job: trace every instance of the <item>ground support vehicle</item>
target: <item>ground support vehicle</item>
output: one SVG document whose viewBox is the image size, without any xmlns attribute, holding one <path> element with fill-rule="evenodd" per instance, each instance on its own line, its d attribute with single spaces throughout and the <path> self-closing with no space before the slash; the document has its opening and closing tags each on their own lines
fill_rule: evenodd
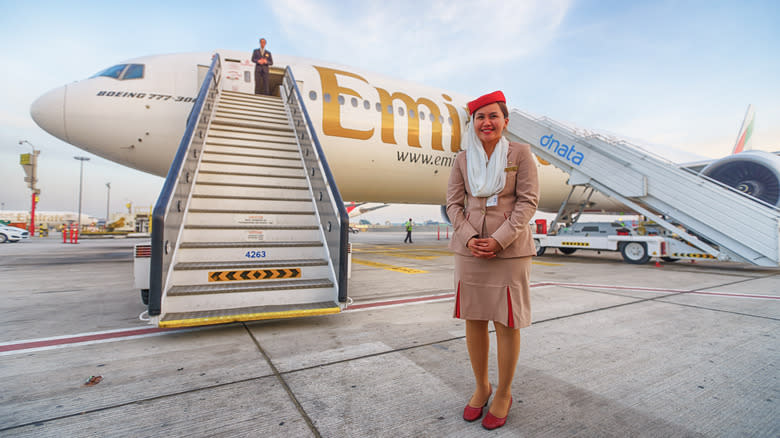
<svg viewBox="0 0 780 438">
<path fill-rule="evenodd" d="M 538 256 L 544 254 L 547 248 L 556 248 L 565 254 L 571 254 L 580 249 L 602 251 L 616 251 L 620 252 L 625 262 L 632 264 L 643 264 L 653 259 L 671 262 L 681 259 L 715 259 L 715 257 L 689 244 L 674 237 L 657 235 L 652 236 L 626 235 L 593 236 L 587 235 L 557 235 L 533 234 L 534 240 Z"/>
</svg>

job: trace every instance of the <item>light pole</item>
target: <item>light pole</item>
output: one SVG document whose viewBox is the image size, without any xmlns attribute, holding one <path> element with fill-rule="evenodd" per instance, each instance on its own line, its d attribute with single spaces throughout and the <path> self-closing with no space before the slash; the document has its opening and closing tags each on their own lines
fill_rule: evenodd
<svg viewBox="0 0 780 438">
<path fill-rule="evenodd" d="M 107 192 L 107 199 L 106 214 L 106 218 L 105 225 L 107 228 L 109 221 L 109 214 L 110 196 L 110 192 L 111 184 L 109 181 L 107 184 L 106 182 Z"/>
<path fill-rule="evenodd" d="M 79 194 L 78 217 L 78 225 L 77 232 L 81 233 L 81 221 L 82 197 L 83 175 L 83 168 L 84 162 L 90 160 L 90 158 L 81 156 L 74 156 L 74 160 L 75 159 L 80 161 L 80 177 Z"/>
<path fill-rule="evenodd" d="M 25 158 L 26 154 L 22 154 L 20 163 L 28 176 L 25 180 L 28 182 L 28 186 L 32 189 L 30 220 L 30 228 L 29 232 L 31 237 L 35 235 L 35 209 L 40 191 L 36 186 L 37 180 L 37 157 L 40 153 L 40 151 L 35 149 L 34 145 L 26 140 L 20 140 L 18 145 L 28 144 L 32 149 L 32 153 L 29 158 Z"/>
</svg>

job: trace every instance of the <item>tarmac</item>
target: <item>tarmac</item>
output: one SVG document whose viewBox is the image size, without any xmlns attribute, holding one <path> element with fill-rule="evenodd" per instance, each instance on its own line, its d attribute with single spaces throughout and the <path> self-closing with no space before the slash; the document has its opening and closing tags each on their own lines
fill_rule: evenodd
<svg viewBox="0 0 780 438">
<path fill-rule="evenodd" d="M 132 248 L 138 239 L 83 240 L 77 245 L 64 244 L 56 236 L 0 245 L 0 431 L 2 437 L 143 437 L 147 436 L 242 437 L 683 437 L 780 437 L 780 387 L 778 383 L 780 310 L 780 270 L 709 261 L 627 265 L 618 254 L 581 251 L 569 256 L 554 253 L 535 258 L 532 270 L 533 326 L 522 330 L 522 348 L 513 387 L 513 405 L 505 427 L 489 432 L 460 418 L 474 386 L 461 321 L 453 318 L 453 261 L 443 232 L 415 232 L 413 244 L 403 244 L 403 231 L 353 234 L 353 262 L 349 293 L 354 302 L 348 310 L 335 315 L 161 331 L 138 319 L 144 309 L 132 279 Z M 490 382 L 497 384 L 495 351 L 491 353 Z"/>
</svg>

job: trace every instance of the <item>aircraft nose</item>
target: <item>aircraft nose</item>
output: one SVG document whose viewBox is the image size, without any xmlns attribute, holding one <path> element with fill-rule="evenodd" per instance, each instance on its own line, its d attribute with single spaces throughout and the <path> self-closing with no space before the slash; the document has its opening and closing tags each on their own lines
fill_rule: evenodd
<svg viewBox="0 0 780 438">
<path fill-rule="evenodd" d="M 65 141 L 68 141 L 67 134 L 65 116 L 65 106 L 66 102 L 67 86 L 63 86 L 45 93 L 34 101 L 31 106 L 30 111 L 31 116 L 36 123 L 43 129 L 52 135 Z"/>
</svg>

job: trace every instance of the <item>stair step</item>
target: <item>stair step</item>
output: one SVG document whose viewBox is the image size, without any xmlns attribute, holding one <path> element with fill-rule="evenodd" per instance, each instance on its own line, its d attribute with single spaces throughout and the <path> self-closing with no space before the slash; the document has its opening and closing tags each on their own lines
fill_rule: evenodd
<svg viewBox="0 0 780 438">
<path fill-rule="evenodd" d="M 307 181 L 305 177 L 281 177 L 270 174 L 228 174 L 212 172 L 199 172 L 197 177 L 196 184 L 209 183 L 218 183 L 232 185 L 263 186 L 292 187 L 299 187 L 304 189 L 308 189 Z"/>
<path fill-rule="evenodd" d="M 239 269 L 260 269 L 281 268 L 309 266 L 327 266 L 328 262 L 324 259 L 290 259 L 288 260 L 261 260 L 237 262 L 231 261 L 200 262 L 188 263 L 179 263 L 174 266 L 174 270 L 203 270 L 207 269 L 212 270 Z"/>
<path fill-rule="evenodd" d="M 238 282 L 234 282 L 218 283 L 206 285 L 190 285 L 174 286 L 170 288 L 167 293 L 168 297 L 179 296 L 212 295 L 253 292 L 305 289 L 322 288 L 328 288 L 334 285 L 328 278 L 316 278 L 318 279 L 292 280 L 285 280 L 274 282 L 252 282 L 248 283 Z"/>
<path fill-rule="evenodd" d="M 211 126 L 216 127 L 221 127 L 226 126 L 246 128 L 257 129 L 264 129 L 282 131 L 291 131 L 291 128 L 288 122 L 281 123 L 274 120 L 249 120 L 233 117 L 217 116 L 213 118 L 212 117 Z"/>
<path fill-rule="evenodd" d="M 283 105 L 278 105 L 270 103 L 258 102 L 260 103 L 246 102 L 230 99 L 222 100 L 217 104 L 216 110 L 221 111 L 232 111 L 269 115 L 276 117 L 281 117 L 286 116 L 286 111 Z"/>
<path fill-rule="evenodd" d="M 254 244 L 279 241 L 287 241 L 299 239 L 311 241 L 321 237 L 319 226 L 295 226 L 273 225 L 249 225 L 221 227 L 198 225 L 190 225 L 184 227 L 181 238 L 185 242 L 211 242 L 215 241 L 234 242 L 246 242 L 246 244 Z"/>
<path fill-rule="evenodd" d="M 219 106 L 215 112 L 215 116 L 221 117 L 241 119 L 252 121 L 271 121 L 290 125 L 287 116 L 284 112 L 280 114 L 264 112 L 258 112 L 244 109 L 234 108 L 219 108 Z"/>
<path fill-rule="evenodd" d="M 299 187 L 294 187 L 256 186 L 257 187 L 244 186 L 205 184 L 196 184 L 193 189 L 193 195 L 201 195 L 220 196 L 229 193 L 233 196 L 254 197 L 258 197 L 281 198 L 285 197 L 302 198 L 307 197 L 309 193 L 305 188 Z"/>
<path fill-rule="evenodd" d="M 204 153 L 231 154 L 235 156 L 260 157 L 271 157 L 279 159 L 296 159 L 300 160 L 300 153 L 295 143 L 292 143 L 293 147 L 286 145 L 281 145 L 277 147 L 268 147 L 255 143 L 257 146 L 235 145 L 231 145 L 221 142 L 219 143 L 206 143 L 204 147 Z"/>
<path fill-rule="evenodd" d="M 160 319 L 160 327 L 183 327 L 246 321 L 287 318 L 309 316 L 339 313 L 340 309 L 337 303 L 329 301 L 292 305 L 271 305 L 206 311 L 167 313 Z"/>
<path fill-rule="evenodd" d="M 184 242 L 180 244 L 176 259 L 177 263 L 226 261 L 285 260 L 300 258 L 311 259 L 326 257 L 326 251 L 321 241 L 308 241 L 306 242 L 258 242 L 254 243 L 246 242 Z"/>
<path fill-rule="evenodd" d="M 284 105 L 281 100 L 262 100 L 239 98 L 228 96 L 221 96 L 218 102 L 218 107 L 225 105 L 231 105 L 243 107 L 260 107 L 264 108 L 284 111 Z"/>
<path fill-rule="evenodd" d="M 300 263 L 291 263 L 267 262 L 263 264 L 256 262 L 186 263 L 181 263 L 175 266 L 171 279 L 173 285 L 192 285 L 226 283 L 263 282 L 270 283 L 290 278 L 310 279 L 315 278 L 327 278 L 330 273 L 330 268 L 326 260 L 305 260 Z"/>
<path fill-rule="evenodd" d="M 265 103 L 272 104 L 282 105 L 282 101 L 281 97 L 277 96 L 262 95 L 245 93 L 228 90 L 222 90 L 220 98 L 223 99 L 230 99 L 243 101 L 248 102 L 261 102 Z"/>
<path fill-rule="evenodd" d="M 266 199 L 252 198 L 246 199 L 240 198 L 212 197 L 199 197 L 193 197 L 188 208 L 197 209 L 222 210 L 235 210 L 239 209 L 256 210 L 279 210 L 301 212 L 313 212 L 314 208 L 312 200 L 308 199 L 296 199 L 292 200 L 280 199 Z"/>
<path fill-rule="evenodd" d="M 300 213 L 293 214 L 284 212 L 280 213 L 276 212 L 260 211 L 226 211 L 190 210 L 186 220 L 186 226 L 193 224 L 198 224 L 206 226 L 253 225 L 276 225 L 305 226 L 317 226 L 316 217 L 314 212 Z"/>
<path fill-rule="evenodd" d="M 241 140 L 268 143 L 272 143 L 290 144 L 296 141 L 294 133 L 286 131 L 276 130 L 241 128 L 225 129 L 226 127 L 215 127 L 208 131 L 208 136 L 205 142 L 212 142 L 212 140 Z"/>
<path fill-rule="evenodd" d="M 330 280 L 324 278 L 303 280 L 285 280 L 273 282 L 232 282 L 221 284 L 174 286 L 167 291 L 165 298 L 165 312 L 183 312 L 228 309 L 254 306 L 275 305 L 286 305 L 328 301 L 336 302 L 337 298 L 335 288 Z"/>
<path fill-rule="evenodd" d="M 264 94 L 244 93 L 240 91 L 222 90 L 221 96 L 226 98 L 241 99 L 252 101 L 277 103 L 282 104 L 282 98 L 278 96 L 271 96 Z"/>
<path fill-rule="evenodd" d="M 245 164 L 260 165 L 274 167 L 276 166 L 281 167 L 297 168 L 302 167 L 300 156 L 287 156 L 281 157 L 268 154 L 263 155 L 259 154 L 244 154 L 217 152 L 208 149 L 204 151 L 203 160 L 216 163 L 237 164 Z"/>
<path fill-rule="evenodd" d="M 281 169 L 303 169 L 303 165 L 300 159 L 296 160 L 258 157 L 234 156 L 228 155 L 212 154 L 208 153 L 203 156 L 201 163 L 230 166 L 241 166 L 258 168 Z"/>
</svg>

